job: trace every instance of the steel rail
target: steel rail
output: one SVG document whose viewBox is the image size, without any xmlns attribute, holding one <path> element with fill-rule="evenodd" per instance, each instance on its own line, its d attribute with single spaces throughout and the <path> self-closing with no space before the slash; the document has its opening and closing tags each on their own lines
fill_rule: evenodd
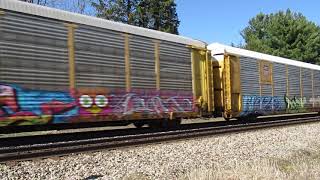
<svg viewBox="0 0 320 180">
<path fill-rule="evenodd" d="M 6 163 L 4 162 L 30 160 L 40 158 L 47 158 L 55 156 L 64 156 L 72 153 L 76 153 L 98 151 L 104 149 L 124 147 L 128 146 L 145 144 L 156 143 L 166 141 L 179 140 L 205 136 L 239 132 L 256 130 L 264 128 L 268 128 L 305 123 L 319 122 L 320 116 L 314 117 L 305 117 L 290 119 L 267 120 L 263 121 L 258 121 L 250 123 L 244 123 L 234 122 L 219 126 L 203 127 L 196 126 L 196 128 L 186 128 L 153 132 L 149 130 L 142 130 L 146 132 L 141 134 L 136 134 L 113 136 L 88 139 L 80 139 L 64 141 L 51 142 L 40 144 L 35 144 L 16 146 L 10 146 L 0 147 L 0 163 Z M 61 134 L 62 137 L 65 134 Z"/>
</svg>

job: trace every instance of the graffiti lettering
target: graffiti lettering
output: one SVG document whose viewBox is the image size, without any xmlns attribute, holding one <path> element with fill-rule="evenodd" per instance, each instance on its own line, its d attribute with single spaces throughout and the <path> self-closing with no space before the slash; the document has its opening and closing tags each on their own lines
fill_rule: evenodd
<svg viewBox="0 0 320 180">
<path fill-rule="evenodd" d="M 285 97 L 286 106 L 287 110 L 292 111 L 298 111 L 296 112 L 304 111 L 304 109 L 306 102 L 307 102 L 306 97 L 302 98 L 298 98 L 296 97 L 290 98 L 286 96 Z"/>
<path fill-rule="evenodd" d="M 120 112 L 126 115 L 128 114 L 132 114 L 134 112 L 142 112 L 153 113 L 160 114 L 158 113 L 177 112 L 185 112 L 192 111 L 193 109 L 192 97 L 176 96 L 171 97 L 167 98 L 162 98 L 158 95 L 150 96 L 139 96 L 139 94 L 132 93 L 128 93 L 121 97 L 119 102 L 115 102 L 112 106 L 115 112 Z M 112 95 L 113 99 L 117 96 L 116 95 Z"/>
<path fill-rule="evenodd" d="M 61 92 L 41 91 L 24 89 L 17 86 L 7 85 L 0 85 L 0 126 L 2 126 L 14 123 L 23 124 L 35 124 L 56 123 L 60 123 L 65 122 L 72 117 L 76 115 L 76 105 L 74 102 L 74 98 L 67 93 Z"/>
<path fill-rule="evenodd" d="M 315 107 L 319 107 L 320 105 L 320 97 L 319 96 L 315 98 L 310 98 L 309 103 L 310 101 L 310 103 L 315 105 Z"/>
<path fill-rule="evenodd" d="M 281 111 L 285 110 L 285 103 L 283 99 L 283 97 L 279 97 L 275 96 L 276 97 L 268 96 L 243 96 L 243 100 L 242 98 L 243 104 L 243 114 L 267 114 L 273 111 Z"/>
<path fill-rule="evenodd" d="M 58 123 L 64 123 L 90 121 L 113 119 L 125 119 L 134 117 L 139 118 L 158 118 L 167 117 L 170 112 L 179 113 L 195 112 L 195 107 L 193 101 L 193 96 L 192 92 L 166 90 L 164 91 L 137 89 L 128 93 L 123 89 L 115 89 L 111 90 L 106 88 L 98 88 L 76 89 L 69 92 L 60 92 L 46 91 L 30 90 L 11 85 L 0 84 L 0 126 L 4 126 L 12 124 L 35 124 Z"/>
</svg>

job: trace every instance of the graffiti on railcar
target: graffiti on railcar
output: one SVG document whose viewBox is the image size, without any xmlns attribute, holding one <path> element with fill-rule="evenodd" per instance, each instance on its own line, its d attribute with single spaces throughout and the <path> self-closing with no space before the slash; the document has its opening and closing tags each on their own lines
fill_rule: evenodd
<svg viewBox="0 0 320 180">
<path fill-rule="evenodd" d="M 320 97 L 316 98 L 310 98 L 308 102 L 307 97 L 300 98 L 295 96 L 291 97 L 287 97 L 286 95 L 282 97 L 278 96 L 273 97 L 271 96 L 243 96 L 243 106 L 243 110 L 241 115 L 256 114 L 262 115 L 267 114 L 269 114 L 273 112 L 285 112 L 292 113 L 305 112 L 313 107 L 319 107 L 320 105 Z"/>
<path fill-rule="evenodd" d="M 78 110 L 75 103 L 75 99 L 66 92 L 54 92 L 48 91 L 28 90 L 12 85 L 0 85 L 0 126 L 4 126 L 10 124 L 21 124 L 19 125 L 37 124 L 56 123 L 67 122 L 70 117 L 77 115 Z"/>
<path fill-rule="evenodd" d="M 53 123 L 66 123 L 90 121 L 108 120 L 117 119 L 115 120 L 138 118 L 162 118 L 171 112 L 180 113 L 196 112 L 193 100 L 193 96 L 192 92 L 177 91 L 133 90 L 129 93 L 122 89 L 116 89 L 110 90 L 106 88 L 97 88 L 77 89 L 69 92 L 47 91 L 25 89 L 15 85 L 0 84 L 0 126 L 13 125 L 31 125 Z"/>
<path fill-rule="evenodd" d="M 170 112 L 175 112 L 179 113 L 192 112 L 194 111 L 193 95 L 189 92 L 179 91 L 162 91 L 137 89 L 130 92 L 126 92 L 122 89 L 117 89 L 112 91 L 108 91 L 107 89 L 97 88 L 93 90 L 87 89 L 79 89 L 77 93 L 78 103 L 80 107 L 79 111 L 81 118 L 87 118 L 91 116 L 95 116 L 95 118 L 103 118 L 106 116 L 112 116 L 111 118 L 115 119 L 119 119 L 130 116 L 138 115 L 140 116 L 136 118 L 154 118 L 156 117 L 161 118 L 165 115 Z"/>
<path fill-rule="evenodd" d="M 309 102 L 312 104 L 314 104 L 315 107 L 320 107 L 320 96 L 314 98 L 310 98 Z"/>
<path fill-rule="evenodd" d="M 247 96 L 245 95 L 241 98 L 243 98 L 243 110 L 242 115 L 255 114 L 267 114 L 273 111 L 284 111 L 286 107 L 285 101 L 284 101 L 283 97 L 273 96 Z"/>
<path fill-rule="evenodd" d="M 295 97 L 290 98 L 286 96 L 285 97 L 286 107 L 287 111 L 292 112 L 303 112 L 307 110 L 305 110 L 305 106 L 307 102 L 307 101 L 306 97 L 300 98 L 293 96 Z"/>
<path fill-rule="evenodd" d="M 104 116 L 109 114 L 113 111 L 109 105 L 108 93 L 110 92 L 105 88 L 96 88 L 94 89 L 82 89 L 74 91 L 75 93 L 74 97 L 75 96 L 77 100 L 77 104 L 79 108 L 79 117 L 83 118 L 87 117 L 91 119 L 89 120 L 95 120 L 91 118 L 95 117 Z M 77 121 L 77 119 L 74 120 Z"/>
</svg>

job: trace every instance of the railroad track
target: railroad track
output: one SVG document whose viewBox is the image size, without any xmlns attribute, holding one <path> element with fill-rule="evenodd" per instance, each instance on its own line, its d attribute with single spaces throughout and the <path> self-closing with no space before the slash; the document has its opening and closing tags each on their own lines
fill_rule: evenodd
<svg viewBox="0 0 320 180">
<path fill-rule="evenodd" d="M 313 117 L 304 117 L 285 119 L 266 119 L 248 123 L 241 123 L 240 121 L 220 122 L 211 123 L 191 124 L 183 125 L 180 129 L 164 130 L 152 130 L 148 128 L 138 129 L 133 129 L 110 131 L 80 132 L 74 133 L 47 135 L 41 135 L 37 136 L 2 139 L 0 145 L 0 163 L 12 162 L 42 158 L 46 158 L 69 155 L 72 153 L 89 152 L 98 151 L 104 149 L 153 143 L 157 143 L 165 141 L 176 140 L 221 134 L 245 131 L 289 125 L 315 122 L 319 122 L 320 118 L 318 115 Z"/>
</svg>

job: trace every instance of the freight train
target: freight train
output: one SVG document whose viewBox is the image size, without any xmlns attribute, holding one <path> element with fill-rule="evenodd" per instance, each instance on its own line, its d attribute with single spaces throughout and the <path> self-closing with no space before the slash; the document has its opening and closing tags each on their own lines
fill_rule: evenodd
<svg viewBox="0 0 320 180">
<path fill-rule="evenodd" d="M 226 119 L 252 117 L 275 114 L 318 112 L 320 105 L 320 70 L 319 66 L 217 44 L 208 45 L 201 41 L 184 37 L 73 13 L 12 0 L 0 0 L 0 127 L 31 125 L 41 125 L 100 122 L 130 122 L 139 127 L 146 123 L 153 125 L 163 124 L 178 125 L 183 118 L 222 116 Z"/>
</svg>

